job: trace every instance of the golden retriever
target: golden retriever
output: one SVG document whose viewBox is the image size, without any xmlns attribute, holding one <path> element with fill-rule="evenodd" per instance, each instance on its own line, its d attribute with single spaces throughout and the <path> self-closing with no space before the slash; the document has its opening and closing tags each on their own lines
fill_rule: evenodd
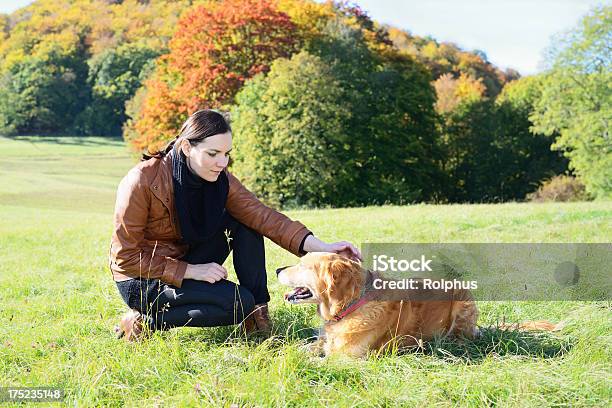
<svg viewBox="0 0 612 408">
<path fill-rule="evenodd" d="M 319 339 L 311 348 L 326 355 L 337 353 L 363 358 L 369 351 L 417 345 L 438 335 L 471 338 L 479 334 L 477 323 L 478 311 L 470 291 L 462 289 L 441 293 L 429 293 L 416 299 L 393 300 L 393 293 L 383 290 L 364 291 L 367 286 L 371 287 L 372 279 L 377 277 L 357 263 L 334 253 L 312 252 L 302 257 L 299 264 L 277 269 L 279 283 L 295 289 L 285 294 L 285 300 L 293 304 L 310 303 L 318 304 L 318 313 L 326 321 Z M 552 330 L 553 326 L 546 322 L 528 322 L 519 328 Z"/>
</svg>

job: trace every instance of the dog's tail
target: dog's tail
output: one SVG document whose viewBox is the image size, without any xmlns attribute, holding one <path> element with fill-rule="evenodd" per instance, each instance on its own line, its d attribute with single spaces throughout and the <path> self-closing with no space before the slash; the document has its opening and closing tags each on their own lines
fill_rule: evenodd
<svg viewBox="0 0 612 408">
<path fill-rule="evenodd" d="M 547 331 L 551 332 L 558 331 L 562 330 L 565 325 L 564 321 L 556 324 L 548 321 L 542 320 L 537 321 L 527 321 L 515 323 L 503 323 L 496 325 L 490 327 L 490 328 L 504 330 L 532 331 Z"/>
</svg>

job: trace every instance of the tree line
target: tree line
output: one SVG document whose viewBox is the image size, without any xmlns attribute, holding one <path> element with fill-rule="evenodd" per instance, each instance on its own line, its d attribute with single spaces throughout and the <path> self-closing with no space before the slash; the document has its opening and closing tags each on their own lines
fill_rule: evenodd
<svg viewBox="0 0 612 408">
<path fill-rule="evenodd" d="M 592 196 L 609 197 L 612 164 L 608 125 L 610 114 L 610 7 L 597 7 L 571 32 L 557 40 L 549 50 L 549 68 L 540 75 L 521 78 L 517 72 L 496 68 L 481 50 L 468 51 L 373 21 L 362 9 L 347 2 L 318 3 L 310 0 L 165 0 L 152 2 L 140 0 L 40 0 L 10 15 L 0 15 L 0 134 L 35 134 L 122 135 L 135 151 L 156 150 L 175 137 L 182 122 L 196 109 L 213 108 L 231 111 L 235 150 L 231 170 L 267 202 L 283 206 L 348 206 L 390 203 L 433 202 L 496 202 L 522 199 L 543 180 L 565 172 L 577 175 Z"/>
</svg>

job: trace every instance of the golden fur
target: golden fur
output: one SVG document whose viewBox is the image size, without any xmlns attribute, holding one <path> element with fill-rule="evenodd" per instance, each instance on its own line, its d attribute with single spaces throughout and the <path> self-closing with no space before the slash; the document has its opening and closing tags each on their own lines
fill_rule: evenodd
<svg viewBox="0 0 612 408">
<path fill-rule="evenodd" d="M 353 301 L 359 298 L 368 272 L 358 263 L 333 253 L 310 253 L 302 257 L 299 264 L 278 270 L 279 283 L 295 288 L 293 295 L 302 288 L 307 288 L 311 297 L 295 299 L 291 292 L 284 296 L 296 303 L 318 303 L 318 313 L 325 321 L 322 334 L 313 348 L 318 348 L 326 355 L 338 353 L 359 357 L 364 356 L 371 350 L 383 350 L 393 347 L 415 346 L 438 335 L 465 338 L 472 338 L 478 334 L 477 320 L 479 311 L 468 290 L 455 290 L 449 300 L 421 301 L 410 300 L 390 301 L 369 301 L 339 321 L 334 321 L 333 317 Z"/>
</svg>

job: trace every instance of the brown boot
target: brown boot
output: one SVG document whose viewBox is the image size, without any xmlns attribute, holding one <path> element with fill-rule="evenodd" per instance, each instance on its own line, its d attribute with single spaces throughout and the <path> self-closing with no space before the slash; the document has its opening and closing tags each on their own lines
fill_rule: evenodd
<svg viewBox="0 0 612 408">
<path fill-rule="evenodd" d="M 271 335 L 271 323 L 268 310 L 268 304 L 266 303 L 256 305 L 252 313 L 245 319 L 244 323 L 244 328 L 247 335 L 259 334 L 267 336 Z"/>
<path fill-rule="evenodd" d="M 141 313 L 133 309 L 132 309 L 123 315 L 118 326 L 114 329 L 118 339 L 122 338 L 126 341 L 131 342 L 140 340 L 143 336 L 143 318 Z"/>
</svg>

